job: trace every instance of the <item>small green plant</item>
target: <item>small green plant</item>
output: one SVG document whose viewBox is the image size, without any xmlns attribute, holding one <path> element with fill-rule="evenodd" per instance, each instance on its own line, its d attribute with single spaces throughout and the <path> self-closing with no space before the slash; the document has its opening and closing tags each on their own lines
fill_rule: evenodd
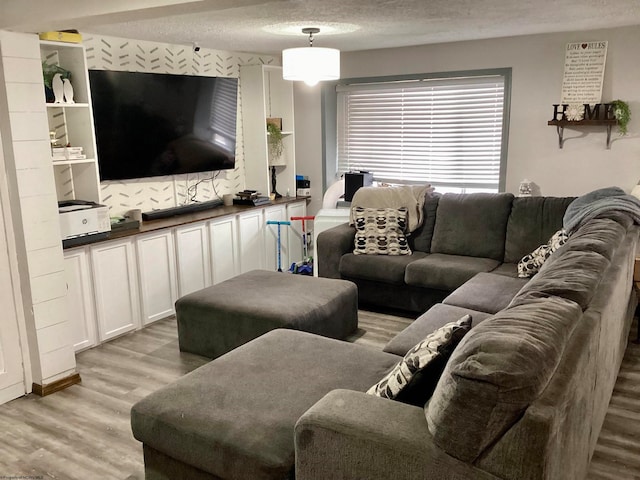
<svg viewBox="0 0 640 480">
<path fill-rule="evenodd" d="M 268 122 L 267 126 L 269 155 L 274 161 L 279 159 L 282 155 L 283 151 L 283 138 L 281 130 L 279 129 L 277 125 Z"/>
<path fill-rule="evenodd" d="M 627 126 L 630 119 L 630 109 L 628 103 L 624 101 L 618 99 L 611 102 L 613 106 L 613 110 L 614 116 L 618 123 L 618 130 L 621 135 L 626 135 L 628 131 Z"/>
<path fill-rule="evenodd" d="M 71 72 L 57 65 L 53 64 L 49 64 L 45 62 L 42 62 L 43 76 L 44 83 L 47 88 L 52 88 L 52 80 L 56 73 L 60 73 L 62 79 L 71 79 Z"/>
</svg>

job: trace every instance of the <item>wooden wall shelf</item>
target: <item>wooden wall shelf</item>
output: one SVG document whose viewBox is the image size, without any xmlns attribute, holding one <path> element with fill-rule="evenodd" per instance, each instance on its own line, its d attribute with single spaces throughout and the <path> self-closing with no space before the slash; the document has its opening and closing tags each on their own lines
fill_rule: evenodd
<svg viewBox="0 0 640 480">
<path fill-rule="evenodd" d="M 559 143 L 559 148 L 562 149 L 563 147 L 564 140 L 563 136 L 565 127 L 584 126 L 596 126 L 603 125 L 607 127 L 606 149 L 610 149 L 611 135 L 612 127 L 617 124 L 617 119 L 595 120 L 587 120 L 571 121 L 563 119 L 564 120 L 552 120 L 548 121 L 548 126 L 556 126 Z"/>
</svg>

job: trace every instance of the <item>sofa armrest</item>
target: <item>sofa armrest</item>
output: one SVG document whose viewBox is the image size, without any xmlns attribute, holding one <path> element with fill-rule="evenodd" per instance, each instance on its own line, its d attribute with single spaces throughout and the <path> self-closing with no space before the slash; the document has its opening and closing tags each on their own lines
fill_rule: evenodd
<svg viewBox="0 0 640 480">
<path fill-rule="evenodd" d="M 354 479 L 442 479 L 459 480 L 472 478 L 476 480 L 497 480 L 494 476 L 450 456 L 433 444 L 431 434 L 428 430 L 424 409 L 350 390 L 333 390 L 303 414 L 295 425 L 295 480 L 323 480 L 329 477 L 343 480 Z"/>
<path fill-rule="evenodd" d="M 340 259 L 344 254 L 352 252 L 354 248 L 355 228 L 346 223 L 324 231 L 319 234 L 317 238 L 317 259 L 315 259 L 319 276 L 329 278 L 341 278 L 339 270 Z"/>
</svg>

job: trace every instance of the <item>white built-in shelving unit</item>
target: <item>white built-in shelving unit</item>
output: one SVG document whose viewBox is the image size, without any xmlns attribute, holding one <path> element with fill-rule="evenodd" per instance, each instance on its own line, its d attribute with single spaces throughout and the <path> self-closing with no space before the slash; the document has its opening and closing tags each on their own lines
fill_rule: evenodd
<svg viewBox="0 0 640 480">
<path fill-rule="evenodd" d="M 282 79 L 282 68 L 278 66 L 262 65 L 240 66 L 240 86 L 241 92 L 246 188 L 257 190 L 265 195 L 271 192 L 271 174 L 269 168 L 268 140 L 266 126 L 266 118 L 282 118 L 283 150 L 282 157 L 276 162 L 277 190 L 281 195 L 296 195 L 296 181 L 293 87 L 292 82 Z"/>
<path fill-rule="evenodd" d="M 55 138 L 60 145 L 64 146 L 68 144 L 74 147 L 82 147 L 87 159 L 69 159 L 52 161 L 55 180 L 57 197 L 59 201 L 76 199 L 100 202 L 100 184 L 91 98 L 84 46 L 80 44 L 45 41 L 40 41 L 41 60 L 49 64 L 55 64 L 71 72 L 71 82 L 74 92 L 74 103 L 46 103 L 49 131 L 54 133 Z"/>
</svg>

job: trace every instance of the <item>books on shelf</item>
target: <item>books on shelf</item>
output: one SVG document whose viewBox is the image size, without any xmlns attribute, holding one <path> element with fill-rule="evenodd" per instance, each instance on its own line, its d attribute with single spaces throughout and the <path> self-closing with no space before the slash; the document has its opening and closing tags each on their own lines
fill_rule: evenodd
<svg viewBox="0 0 640 480">
<path fill-rule="evenodd" d="M 52 158 L 53 161 L 74 160 L 83 160 L 87 158 L 85 154 L 80 154 L 78 155 L 66 155 L 68 156 L 62 155 L 53 155 Z"/>
<path fill-rule="evenodd" d="M 52 157 L 53 161 L 74 160 L 83 160 L 87 158 L 83 151 L 83 147 L 52 147 Z"/>
</svg>

